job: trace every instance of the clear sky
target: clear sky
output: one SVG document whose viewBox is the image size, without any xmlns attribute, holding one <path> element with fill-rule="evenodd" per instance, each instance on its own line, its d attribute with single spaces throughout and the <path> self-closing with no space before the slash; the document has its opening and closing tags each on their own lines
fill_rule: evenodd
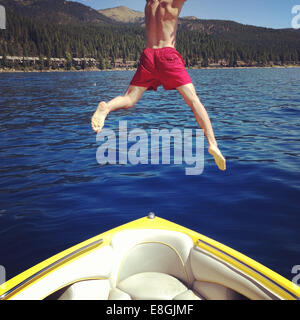
<svg viewBox="0 0 300 320">
<path fill-rule="evenodd" d="M 187 0 L 181 15 L 184 16 L 195 16 L 204 19 L 218 19 L 231 20 L 245 24 L 275 28 L 291 28 L 291 21 L 294 16 L 291 11 L 295 5 L 300 5 L 300 0 L 204 0 Z M 87 5 L 95 9 L 101 9 L 124 5 L 134 10 L 143 11 L 145 3 L 145 0 L 73 0 Z"/>
</svg>

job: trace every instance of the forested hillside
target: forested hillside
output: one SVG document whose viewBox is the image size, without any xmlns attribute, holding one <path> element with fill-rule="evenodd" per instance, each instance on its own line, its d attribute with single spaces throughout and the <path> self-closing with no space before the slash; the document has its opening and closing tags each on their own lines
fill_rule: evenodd
<svg viewBox="0 0 300 320">
<path fill-rule="evenodd" d="M 0 0 L 0 4 L 4 6 L 5 8 L 10 10 L 21 16 L 32 18 L 42 21 L 46 21 L 51 22 L 56 24 L 83 23 L 96 23 L 101 24 L 112 23 L 112 20 L 95 10 L 78 2 L 73 1 L 57 0 Z"/>
<path fill-rule="evenodd" d="M 104 22 L 98 23 L 75 23 L 59 24 L 52 21 L 38 19 L 26 16 L 20 16 L 15 10 L 7 9 L 7 30 L 0 30 L 0 68 L 28 69 L 32 68 L 39 69 L 55 69 L 59 68 L 70 69 L 74 68 L 78 69 L 90 67 L 102 69 L 118 67 L 135 67 L 141 52 L 145 44 L 145 30 L 141 25 L 117 24 Z M 295 64 L 300 64 L 300 32 L 295 30 L 276 30 L 242 25 L 231 21 L 223 21 L 182 19 L 178 33 L 177 48 L 186 61 L 188 66 L 200 66 L 204 67 L 211 66 L 257 66 Z"/>
</svg>

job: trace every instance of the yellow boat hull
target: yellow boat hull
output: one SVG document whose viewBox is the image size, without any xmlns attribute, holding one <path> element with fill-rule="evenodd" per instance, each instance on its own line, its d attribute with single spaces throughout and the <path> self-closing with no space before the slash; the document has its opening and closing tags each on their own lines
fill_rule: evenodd
<svg viewBox="0 0 300 320">
<path fill-rule="evenodd" d="M 174 300 L 227 300 L 240 299 L 263 300 L 298 300 L 300 296 L 300 288 L 288 280 L 264 266 L 237 251 L 194 231 L 155 216 L 149 216 L 126 224 L 101 234 L 64 251 L 40 263 L 8 281 L 0 286 L 0 300 L 37 300 L 50 299 L 73 300 Z"/>
</svg>

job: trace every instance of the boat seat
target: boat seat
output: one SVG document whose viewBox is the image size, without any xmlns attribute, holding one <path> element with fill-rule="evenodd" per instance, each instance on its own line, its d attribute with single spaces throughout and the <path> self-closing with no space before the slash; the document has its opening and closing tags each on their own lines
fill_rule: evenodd
<svg viewBox="0 0 300 320">
<path fill-rule="evenodd" d="M 129 277 L 122 281 L 118 285 L 118 289 L 126 293 L 134 300 L 177 300 L 196 299 L 201 300 L 180 281 L 174 277 L 167 274 L 155 272 L 145 272 L 143 273 L 135 274 Z"/>
<path fill-rule="evenodd" d="M 37 284 L 41 290 L 52 286 L 53 297 L 63 300 L 191 300 L 240 300 L 246 297 L 252 299 L 269 299 L 263 288 L 258 286 L 226 263 L 204 252 L 199 248 L 195 247 L 191 238 L 185 234 L 167 230 L 151 229 L 149 230 L 132 230 L 119 232 L 113 236 L 109 244 L 69 264 L 58 270 L 56 274 L 50 274 L 47 280 L 49 286 L 43 286 L 42 280 Z M 65 287 L 54 282 L 61 279 L 65 282 Z M 55 287 L 62 288 L 55 291 Z"/>
<path fill-rule="evenodd" d="M 90 280 L 77 282 L 71 285 L 59 296 L 58 300 L 201 300 L 200 297 L 190 290 L 180 281 L 174 277 L 167 274 L 155 272 L 145 272 L 130 276 L 119 283 L 117 288 L 111 288 L 110 284 L 108 280 Z"/>
<path fill-rule="evenodd" d="M 172 231 L 164 230 L 151 230 L 133 230 L 120 232 L 113 237 L 111 243 L 115 257 L 112 270 L 109 278 L 113 287 L 118 287 L 119 283 L 126 279 L 137 274 L 152 272 L 159 274 L 167 274 L 177 279 L 190 288 L 194 280 L 193 274 L 191 270 L 189 255 L 193 245 L 192 239 L 187 235 Z"/>
<path fill-rule="evenodd" d="M 57 300 L 107 300 L 110 289 L 110 284 L 108 280 L 89 280 L 85 281 L 80 281 L 73 284 L 68 287 Z"/>
<path fill-rule="evenodd" d="M 117 288 L 112 288 L 109 293 L 108 300 L 132 300 L 131 297 L 131 296 Z"/>
</svg>

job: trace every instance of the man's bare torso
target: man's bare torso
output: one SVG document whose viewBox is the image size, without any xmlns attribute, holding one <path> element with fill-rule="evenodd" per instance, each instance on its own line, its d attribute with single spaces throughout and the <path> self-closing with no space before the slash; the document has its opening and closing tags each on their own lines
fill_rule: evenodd
<svg viewBox="0 0 300 320">
<path fill-rule="evenodd" d="M 178 18 L 184 3 L 187 0 L 145 0 L 147 1 L 145 9 L 146 29 L 146 47 L 150 48 L 175 47 L 176 43 L 176 35 L 178 23 Z"/>
</svg>

